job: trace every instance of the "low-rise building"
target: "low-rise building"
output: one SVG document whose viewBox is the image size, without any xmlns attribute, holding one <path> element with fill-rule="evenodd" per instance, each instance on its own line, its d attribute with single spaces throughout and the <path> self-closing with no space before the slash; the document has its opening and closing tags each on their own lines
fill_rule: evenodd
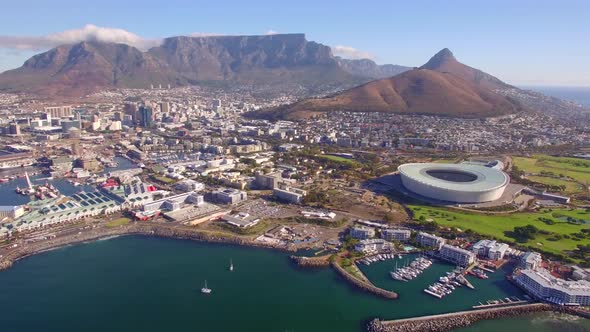
<svg viewBox="0 0 590 332">
<path fill-rule="evenodd" d="M 494 260 L 498 260 L 502 259 L 506 253 L 510 248 L 507 244 L 503 243 L 496 242 L 495 240 L 489 240 L 481 240 L 474 244 L 472 248 L 472 252 L 481 257 L 487 259 Z"/>
<path fill-rule="evenodd" d="M 179 182 L 173 187 L 178 190 L 187 192 L 192 191 L 199 191 L 203 190 L 206 186 L 202 183 L 191 179 L 187 179 Z"/>
<path fill-rule="evenodd" d="M 212 193 L 212 197 L 215 202 L 222 204 L 236 204 L 243 201 L 247 199 L 247 192 L 236 189 L 230 188 L 225 189 L 220 189 Z"/>
<path fill-rule="evenodd" d="M 193 192 L 188 192 L 190 193 L 185 193 L 174 195 L 150 202 L 143 205 L 143 211 L 147 212 L 151 212 L 160 210 L 175 211 L 183 207 L 184 205 L 191 204 L 199 205 L 203 203 L 203 196 L 197 194 Z"/>
<path fill-rule="evenodd" d="M 0 206 L 0 220 L 5 218 L 9 218 L 14 219 L 18 218 L 24 214 L 24 207 L 20 205 L 16 205 L 18 206 Z"/>
<path fill-rule="evenodd" d="M 251 227 L 257 224 L 261 219 L 257 217 L 244 212 L 240 212 L 232 215 L 228 214 L 220 218 L 227 223 L 233 226 L 241 228 L 246 228 Z"/>
<path fill-rule="evenodd" d="M 282 176 L 280 172 L 273 172 L 275 173 L 264 174 L 260 173 L 256 173 L 255 176 L 255 184 L 257 188 L 264 189 L 273 189 L 277 188 L 279 183 L 282 179 Z"/>
<path fill-rule="evenodd" d="M 538 270 L 528 269 L 521 270 L 514 277 L 515 282 L 530 294 L 535 297 L 549 302 L 564 305 L 571 305 L 590 306 L 590 282 L 585 280 L 575 281 L 568 281 L 555 277 L 546 269 L 539 268 Z"/>
<path fill-rule="evenodd" d="M 541 266 L 540 265 L 542 261 L 542 255 L 536 252 L 527 252 L 521 257 L 520 262 L 520 266 L 525 269 L 529 269 L 534 270 Z"/>
<path fill-rule="evenodd" d="M 432 247 L 436 249 L 434 250 L 440 250 L 446 242 L 446 240 L 442 238 L 435 235 L 423 232 L 419 232 L 416 239 L 419 244 L 424 247 Z"/>
<path fill-rule="evenodd" d="M 455 264 L 462 266 L 467 266 L 475 262 L 475 254 L 468 250 L 453 246 L 449 245 L 444 245 L 439 252 L 439 256 L 443 259 Z"/>
<path fill-rule="evenodd" d="M 399 228 L 401 229 L 384 229 L 381 231 L 381 235 L 383 239 L 390 241 L 401 241 L 403 242 L 409 240 L 411 236 L 411 231 L 408 229 L 403 229 Z"/>
<path fill-rule="evenodd" d="M 303 202 L 303 199 L 306 194 L 306 191 L 298 188 L 286 187 L 285 189 L 281 189 L 277 188 L 273 189 L 273 195 L 279 199 L 287 202 L 295 204 L 299 204 Z"/>
<path fill-rule="evenodd" d="M 350 236 L 356 239 L 362 239 L 360 240 L 371 238 L 375 236 L 375 230 L 372 228 L 364 226 L 354 226 L 350 231 Z"/>
<path fill-rule="evenodd" d="M 355 251 L 366 253 L 370 253 L 386 251 L 391 251 L 393 248 L 393 244 L 382 239 L 365 239 L 358 242 L 355 246 Z"/>
<path fill-rule="evenodd" d="M 572 279 L 577 280 L 583 280 L 590 281 L 590 269 L 584 269 L 578 266 L 572 266 Z"/>
</svg>

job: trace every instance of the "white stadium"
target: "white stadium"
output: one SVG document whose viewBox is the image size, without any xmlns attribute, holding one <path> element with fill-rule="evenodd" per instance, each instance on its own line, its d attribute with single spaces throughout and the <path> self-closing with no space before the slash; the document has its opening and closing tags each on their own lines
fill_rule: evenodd
<svg viewBox="0 0 590 332">
<path fill-rule="evenodd" d="M 510 180 L 508 175 L 502 171 L 497 169 L 480 165 L 468 164 L 449 164 L 427 163 L 412 163 L 400 165 L 398 168 L 403 186 L 414 193 L 422 196 L 440 201 L 445 201 L 457 203 L 480 203 L 492 201 L 499 199 L 503 193 Z"/>
</svg>

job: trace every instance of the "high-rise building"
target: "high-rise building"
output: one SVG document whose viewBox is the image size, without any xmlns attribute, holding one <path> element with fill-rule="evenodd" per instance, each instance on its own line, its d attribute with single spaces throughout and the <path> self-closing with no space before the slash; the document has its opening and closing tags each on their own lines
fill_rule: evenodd
<svg viewBox="0 0 590 332">
<path fill-rule="evenodd" d="M 160 111 L 163 113 L 168 113 L 169 111 L 169 103 L 167 102 L 161 102 L 160 105 Z"/>
<path fill-rule="evenodd" d="M 70 106 L 58 106 L 56 107 L 46 107 L 44 108 L 44 112 L 49 114 L 54 118 L 72 117 L 72 107 Z"/>
<path fill-rule="evenodd" d="M 21 135 L 21 132 L 19 124 L 15 122 L 13 122 L 9 124 L 9 134 L 12 135 L 18 136 Z"/>
<path fill-rule="evenodd" d="M 147 128 L 152 126 L 153 122 L 153 112 L 152 108 L 145 106 L 141 106 L 139 109 L 139 115 L 140 119 L 139 124 L 141 127 L 145 127 Z"/>
</svg>

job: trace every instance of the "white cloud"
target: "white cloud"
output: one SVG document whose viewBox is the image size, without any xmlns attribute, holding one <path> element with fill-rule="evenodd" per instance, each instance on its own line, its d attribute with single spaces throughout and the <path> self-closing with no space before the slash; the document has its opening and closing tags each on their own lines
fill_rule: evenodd
<svg viewBox="0 0 590 332">
<path fill-rule="evenodd" d="M 355 48 L 348 46 L 337 45 L 332 47 L 332 52 L 336 55 L 344 58 L 353 59 L 370 59 L 374 60 L 375 57 L 371 54 L 367 52 L 361 51 Z"/>
<path fill-rule="evenodd" d="M 219 36 L 223 36 L 224 34 L 217 33 L 205 32 L 194 32 L 188 35 L 191 37 L 202 37 Z"/>
<path fill-rule="evenodd" d="M 272 29 L 268 30 L 265 34 L 266 35 L 273 35 L 278 34 L 278 32 Z"/>
<path fill-rule="evenodd" d="M 50 48 L 64 44 L 70 44 L 85 41 L 94 41 L 120 43 L 126 44 L 143 49 L 159 45 L 161 41 L 160 39 L 147 39 L 125 30 L 116 28 L 100 27 L 91 24 L 87 24 L 83 28 L 67 30 L 43 36 L 0 36 L 0 48 L 20 50 L 41 50 Z"/>
</svg>

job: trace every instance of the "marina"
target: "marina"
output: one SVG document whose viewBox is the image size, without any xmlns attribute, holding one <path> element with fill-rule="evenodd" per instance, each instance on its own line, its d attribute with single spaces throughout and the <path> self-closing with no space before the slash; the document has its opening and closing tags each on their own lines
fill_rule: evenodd
<svg viewBox="0 0 590 332">
<path fill-rule="evenodd" d="M 409 265 L 407 264 L 400 268 L 396 268 L 395 270 L 390 272 L 390 276 L 394 279 L 400 281 L 408 281 L 413 279 L 417 277 L 421 274 L 429 267 L 432 265 L 432 260 L 420 256 L 411 262 Z"/>
</svg>

